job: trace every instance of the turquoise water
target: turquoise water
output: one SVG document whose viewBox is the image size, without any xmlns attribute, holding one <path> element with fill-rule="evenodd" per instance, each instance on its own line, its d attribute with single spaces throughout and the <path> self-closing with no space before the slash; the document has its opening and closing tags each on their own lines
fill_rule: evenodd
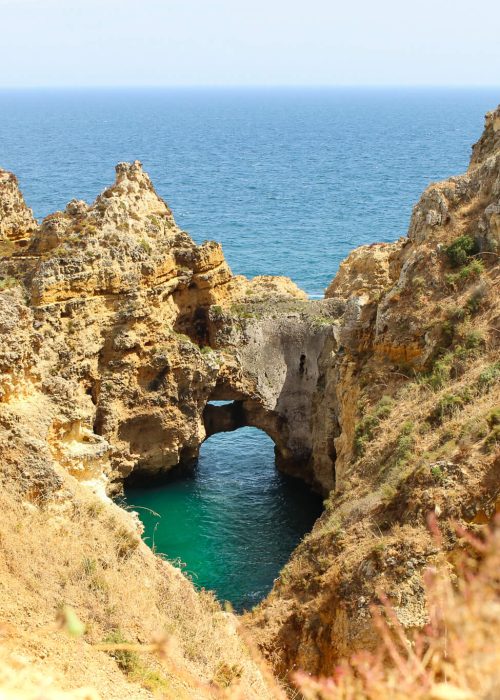
<svg viewBox="0 0 500 700">
<path fill-rule="evenodd" d="M 246 427 L 232 433 L 221 433 L 213 436 L 203 444 L 197 467 L 192 473 L 166 484 L 150 488 L 128 488 L 126 494 L 127 504 L 137 509 L 144 524 L 146 541 L 158 551 L 180 561 L 198 586 L 217 591 L 219 599 L 230 601 L 237 610 L 250 609 L 267 594 L 275 577 L 304 533 L 310 530 L 322 507 L 322 501 L 300 482 L 281 474 L 275 469 L 273 441 L 258 429 Z"/>
<path fill-rule="evenodd" d="M 465 170 L 472 144 L 481 134 L 484 113 L 499 104 L 500 91 L 491 89 L 463 90 L 364 90 L 360 89 L 206 90 L 167 90 L 0 91 L 0 166 L 16 172 L 27 200 L 40 218 L 76 197 L 91 200 L 114 179 L 114 165 L 121 160 L 142 160 L 158 191 L 171 205 L 177 220 L 196 240 L 218 239 L 235 274 L 287 274 L 312 296 L 321 296 L 344 256 L 359 244 L 393 240 L 406 232 L 412 207 L 427 184 Z M 319 502 L 302 486 L 279 475 L 274 468 L 272 444 L 265 434 L 247 429 L 210 438 L 203 446 L 198 469 L 190 476 L 146 491 L 136 490 L 128 492 L 129 503 L 150 508 L 162 515 L 160 519 L 141 509 L 148 541 L 171 558 L 179 557 L 198 584 L 209 587 L 239 608 L 253 605 L 268 591 L 282 564 L 318 514 Z"/>
</svg>

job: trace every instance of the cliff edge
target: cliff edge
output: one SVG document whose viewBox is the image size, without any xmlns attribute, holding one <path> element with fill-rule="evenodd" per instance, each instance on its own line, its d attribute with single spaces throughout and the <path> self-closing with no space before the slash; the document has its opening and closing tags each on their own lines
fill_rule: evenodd
<svg viewBox="0 0 500 700">
<path fill-rule="evenodd" d="M 320 461 L 327 445 L 335 455 L 336 486 L 325 502 L 325 512 L 285 566 L 271 594 L 248 620 L 280 674 L 299 668 L 318 674 L 331 675 L 340 659 L 356 651 L 376 648 L 380 641 L 372 621 L 371 606 L 380 606 L 378 593 L 385 592 L 404 630 L 420 629 L 427 620 L 423 575 L 439 559 L 436 543 L 427 526 L 431 514 L 442 531 L 444 550 L 451 563 L 466 542 L 457 536 L 454 523 L 479 534 L 500 510 L 500 362 L 499 343 L 500 311 L 498 287 L 500 280 L 500 108 L 487 115 L 484 133 L 474 148 L 467 173 L 429 186 L 413 210 L 408 235 L 394 243 L 365 246 L 350 253 L 325 294 L 346 307 L 334 340 L 328 342 L 319 360 L 320 379 L 313 400 L 313 455 Z"/>
</svg>

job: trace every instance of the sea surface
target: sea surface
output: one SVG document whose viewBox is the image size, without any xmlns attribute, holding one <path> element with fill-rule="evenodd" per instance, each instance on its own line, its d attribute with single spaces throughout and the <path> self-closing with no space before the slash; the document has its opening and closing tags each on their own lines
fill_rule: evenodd
<svg viewBox="0 0 500 700">
<path fill-rule="evenodd" d="M 471 146 L 481 134 L 484 113 L 500 103 L 499 89 L 434 89 L 272 89 L 72 90 L 0 91 L 0 166 L 16 173 L 28 203 L 39 219 L 77 197 L 89 201 L 114 180 L 114 165 L 119 161 L 140 159 L 160 194 L 169 203 L 179 224 L 198 242 L 208 239 L 220 240 L 234 273 L 288 275 L 313 297 L 321 296 L 341 261 L 352 248 L 365 243 L 393 240 L 406 233 L 412 207 L 428 183 L 462 172 L 467 166 Z M 213 589 L 221 599 L 230 600 L 238 609 L 251 606 L 265 595 L 294 546 L 311 526 L 322 504 L 303 486 L 275 472 L 272 441 L 261 432 L 248 428 L 232 433 L 215 435 L 203 445 L 198 467 L 192 475 L 152 489 L 128 491 L 129 504 L 137 506 L 146 525 L 146 539 L 169 558 L 179 558 L 198 585 Z"/>
<path fill-rule="evenodd" d="M 274 461 L 274 444 L 268 436 L 258 429 L 246 427 L 232 433 L 219 433 L 203 443 L 196 470 L 182 478 L 175 478 L 169 483 L 150 488 L 130 488 L 126 490 L 126 502 L 137 510 L 145 526 L 145 540 L 157 551 L 165 554 L 183 568 L 197 586 L 216 591 L 221 601 L 229 601 L 236 610 L 251 609 L 268 593 L 274 579 L 303 535 L 309 531 L 322 509 L 322 498 L 312 493 L 302 482 L 277 472 Z"/>
</svg>

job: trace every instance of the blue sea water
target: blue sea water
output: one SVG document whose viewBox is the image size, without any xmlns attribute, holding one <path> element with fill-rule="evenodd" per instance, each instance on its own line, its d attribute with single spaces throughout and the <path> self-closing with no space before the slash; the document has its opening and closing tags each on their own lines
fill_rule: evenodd
<svg viewBox="0 0 500 700">
<path fill-rule="evenodd" d="M 428 89 L 349 89 L 145 90 L 0 91 L 0 166 L 14 171 L 36 216 L 41 218 L 76 197 L 91 200 L 114 179 L 114 164 L 124 160 L 141 160 L 158 190 L 172 208 L 179 224 L 198 242 L 211 238 L 222 242 L 228 260 L 235 274 L 286 274 L 312 295 L 321 295 L 348 251 L 363 243 L 393 240 L 406 232 L 412 206 L 428 183 L 465 170 L 472 144 L 481 134 L 484 113 L 500 102 L 500 90 Z"/>
<path fill-rule="evenodd" d="M 287 274 L 312 296 L 321 296 L 344 256 L 359 244 L 393 240 L 406 232 L 413 205 L 427 184 L 465 170 L 473 143 L 481 135 L 484 113 L 499 104 L 499 89 L 417 89 L 145 90 L 0 91 L 0 166 L 16 173 L 28 203 L 41 218 L 76 197 L 90 201 L 114 179 L 114 166 L 118 161 L 140 159 L 160 194 L 170 203 L 178 222 L 198 242 L 211 238 L 222 242 L 227 259 L 236 274 Z M 148 541 L 171 558 L 180 558 L 198 585 L 209 587 L 239 608 L 251 606 L 265 595 L 296 543 L 311 526 L 320 509 L 319 500 L 304 487 L 275 472 L 272 442 L 262 433 L 250 428 L 211 437 L 202 447 L 198 468 L 193 474 L 152 489 L 128 490 L 128 503 L 140 507 Z"/>
</svg>

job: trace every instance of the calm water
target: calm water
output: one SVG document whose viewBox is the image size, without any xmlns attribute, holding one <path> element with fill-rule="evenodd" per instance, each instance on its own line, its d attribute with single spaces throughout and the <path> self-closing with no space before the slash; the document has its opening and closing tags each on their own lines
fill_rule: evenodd
<svg viewBox="0 0 500 700">
<path fill-rule="evenodd" d="M 499 90 L 286 90 L 232 90 L 0 91 L 0 166 L 15 171 L 34 214 L 40 218 L 76 197 L 91 200 L 114 179 L 114 163 L 124 160 L 141 159 L 160 193 L 172 207 L 178 222 L 199 242 L 205 239 L 220 240 L 235 274 L 287 274 L 312 295 L 321 295 L 343 257 L 354 247 L 364 243 L 392 240 L 405 233 L 413 204 L 428 183 L 465 170 L 472 144 L 481 134 L 484 113 L 500 102 Z M 305 489 L 275 473 L 271 443 L 265 435 L 248 429 L 211 438 L 203 447 L 198 471 L 191 477 L 152 490 L 129 492 L 129 502 L 161 512 L 161 520 L 141 509 L 149 537 L 158 550 L 183 561 L 199 585 L 209 586 L 238 606 L 250 606 L 264 595 L 299 538 L 309 529 L 318 512 L 318 502 Z"/>
<path fill-rule="evenodd" d="M 277 472 L 274 463 L 274 447 L 271 439 L 256 428 L 244 428 L 232 433 L 221 433 L 210 438 L 202 447 L 197 469 L 192 475 L 152 489 L 135 488 L 126 490 L 128 504 L 136 506 L 146 527 L 145 535 L 149 544 L 170 557 L 180 559 L 196 584 L 216 591 L 221 600 L 229 600 L 238 610 L 251 608 L 268 592 L 280 568 L 286 563 L 291 551 L 321 512 L 322 502 L 301 483 Z"/>
<path fill-rule="evenodd" d="M 288 274 L 309 293 L 321 294 L 348 250 L 363 243 L 394 239 L 406 232 L 412 205 L 428 183 L 464 170 L 472 144 L 481 133 L 484 113 L 500 102 L 499 90 L 284 90 L 155 90 L 0 92 L 0 166 L 16 172 L 29 203 L 40 218 L 76 197 L 91 200 L 114 179 L 114 165 L 121 160 L 141 159 L 160 193 L 170 204 L 178 221 L 199 242 L 205 239 L 220 240 L 235 274 Z"/>
</svg>

